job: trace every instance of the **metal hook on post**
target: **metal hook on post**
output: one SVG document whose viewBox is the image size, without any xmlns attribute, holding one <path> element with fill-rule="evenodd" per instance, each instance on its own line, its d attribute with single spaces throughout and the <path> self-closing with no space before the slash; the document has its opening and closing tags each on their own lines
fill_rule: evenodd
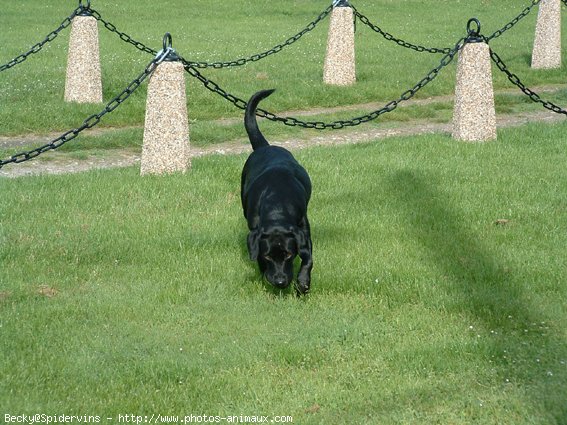
<svg viewBox="0 0 567 425">
<path fill-rule="evenodd" d="M 165 61 L 171 62 L 172 61 L 179 61 L 180 59 L 176 52 L 172 47 L 172 36 L 168 31 L 163 38 L 162 50 L 159 51 L 156 56 L 155 62 L 158 64 Z"/>
<path fill-rule="evenodd" d="M 350 7 L 349 1 L 347 0 L 333 0 L 333 7 Z"/>
<path fill-rule="evenodd" d="M 468 35 L 466 41 L 471 43 L 480 42 L 485 42 L 484 38 L 480 35 L 481 26 L 480 21 L 476 18 L 471 18 L 467 23 L 467 33 Z M 476 25 L 476 29 L 473 29 L 472 25 L 473 23 Z"/>
<path fill-rule="evenodd" d="M 83 0 L 79 0 L 79 7 L 81 10 L 81 12 L 77 15 L 80 16 L 90 16 L 92 15 L 90 11 L 91 5 L 91 0 L 86 0 L 86 5 L 87 6 L 83 5 Z"/>
</svg>

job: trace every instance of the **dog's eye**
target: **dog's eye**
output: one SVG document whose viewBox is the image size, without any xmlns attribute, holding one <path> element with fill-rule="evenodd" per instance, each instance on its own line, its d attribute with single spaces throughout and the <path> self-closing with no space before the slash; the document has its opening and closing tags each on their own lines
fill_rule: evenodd
<svg viewBox="0 0 567 425">
<path fill-rule="evenodd" d="M 293 256 L 293 254 L 291 253 L 287 253 L 285 257 L 285 260 L 288 260 L 292 258 Z"/>
<path fill-rule="evenodd" d="M 270 256 L 266 255 L 264 258 L 266 259 L 264 260 L 271 261 L 272 261 L 272 258 Z"/>
</svg>

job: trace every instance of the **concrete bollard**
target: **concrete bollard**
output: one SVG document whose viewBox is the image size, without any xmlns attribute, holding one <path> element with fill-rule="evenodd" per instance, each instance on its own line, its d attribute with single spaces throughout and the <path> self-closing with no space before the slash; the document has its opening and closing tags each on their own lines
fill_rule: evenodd
<svg viewBox="0 0 567 425">
<path fill-rule="evenodd" d="M 469 37 L 467 42 L 459 53 L 457 69 L 457 79 L 455 91 L 455 99 L 452 136 L 456 140 L 473 142 L 495 140 L 497 136 L 491 66 L 489 47 L 478 35 L 480 31 L 480 24 L 476 19 L 468 21 Z M 472 21 L 478 24 L 478 31 L 470 30 Z"/>
<path fill-rule="evenodd" d="M 354 22 L 354 18 L 353 11 L 347 0 L 336 0 L 331 15 L 324 68 L 323 79 L 325 84 L 343 86 L 351 85 L 356 82 L 355 63 Z"/>
<path fill-rule="evenodd" d="M 99 46 L 97 20 L 85 10 L 83 13 L 74 17 L 71 24 L 64 99 L 66 102 L 89 103 L 99 103 L 103 102 Z"/>
<path fill-rule="evenodd" d="M 561 67 L 561 0 L 541 0 L 539 6 L 535 36 L 532 54 L 532 60 L 531 67 L 534 69 L 555 69 Z"/>
<path fill-rule="evenodd" d="M 183 65 L 177 56 L 171 48 L 171 36 L 167 33 L 164 39 L 164 48 L 172 51 L 163 62 L 159 63 L 150 78 L 148 88 L 140 174 L 167 174 L 177 172 L 185 172 L 190 165 L 189 149 L 190 145 L 186 95 L 185 72 Z"/>
</svg>

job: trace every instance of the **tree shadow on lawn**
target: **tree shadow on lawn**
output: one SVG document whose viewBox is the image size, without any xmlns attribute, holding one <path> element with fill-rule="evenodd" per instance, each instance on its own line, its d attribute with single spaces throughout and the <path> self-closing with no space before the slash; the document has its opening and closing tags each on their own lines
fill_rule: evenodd
<svg viewBox="0 0 567 425">
<path fill-rule="evenodd" d="M 490 351 L 497 354 L 492 364 L 486 364 L 487 371 L 496 366 L 503 386 L 509 383 L 522 387 L 529 396 L 533 411 L 545 412 L 560 421 L 567 420 L 567 407 L 559 394 L 567 379 L 564 362 L 567 358 L 567 346 L 560 336 L 551 335 L 556 329 L 547 330 L 542 323 L 551 324 L 554 318 L 533 303 L 521 269 L 498 263 L 496 256 L 491 254 L 491 249 L 451 207 L 449 196 L 436 189 L 430 176 L 413 170 L 396 172 L 389 178 L 389 192 L 395 208 L 406 217 L 409 233 L 423 249 L 425 261 L 429 261 L 444 278 L 438 282 L 438 289 L 444 291 L 451 305 L 445 307 L 468 315 L 478 324 L 482 324 L 487 334 L 497 329 L 497 335 L 489 341 Z"/>
</svg>

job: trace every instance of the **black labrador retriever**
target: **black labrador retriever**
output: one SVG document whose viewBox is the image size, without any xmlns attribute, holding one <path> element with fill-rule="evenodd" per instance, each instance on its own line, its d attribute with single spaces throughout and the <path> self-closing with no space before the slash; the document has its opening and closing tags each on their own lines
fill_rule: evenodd
<svg viewBox="0 0 567 425">
<path fill-rule="evenodd" d="M 311 193 L 311 182 L 307 172 L 286 149 L 270 145 L 260 131 L 256 119 L 256 109 L 260 101 L 272 94 L 275 90 L 265 90 L 256 93 L 251 97 L 247 105 L 244 122 L 253 150 L 244 166 L 241 179 L 241 197 L 244 215 L 250 231 L 247 242 L 250 259 L 258 262 L 260 271 L 271 284 L 280 289 L 288 287 L 293 280 L 294 274 L 293 266 L 295 257 L 299 255 L 301 264 L 297 279 L 296 290 L 299 295 L 309 292 L 312 266 L 312 245 L 309 222 L 307 216 L 307 208 Z"/>
</svg>

